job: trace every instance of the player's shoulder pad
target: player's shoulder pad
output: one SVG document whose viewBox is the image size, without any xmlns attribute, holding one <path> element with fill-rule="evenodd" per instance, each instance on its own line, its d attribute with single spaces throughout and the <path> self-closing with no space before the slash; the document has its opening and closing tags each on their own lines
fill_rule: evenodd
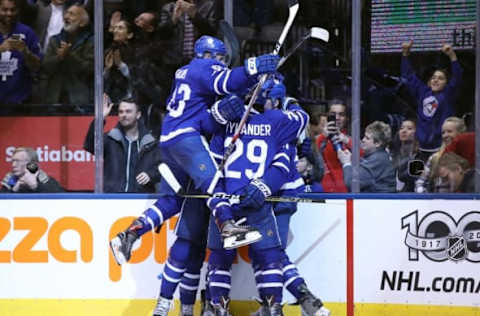
<svg viewBox="0 0 480 316">
<path fill-rule="evenodd" d="M 299 105 L 299 103 L 298 99 L 291 97 L 285 97 L 283 101 L 283 105 L 282 108 L 284 109 L 288 109 L 288 106 L 292 104 L 296 104 Z"/>
<path fill-rule="evenodd" d="M 214 59 L 208 58 L 195 58 L 190 64 L 196 68 L 198 73 L 202 73 L 206 71 L 211 73 L 220 72 L 228 68 L 225 65 L 218 61 Z"/>
</svg>

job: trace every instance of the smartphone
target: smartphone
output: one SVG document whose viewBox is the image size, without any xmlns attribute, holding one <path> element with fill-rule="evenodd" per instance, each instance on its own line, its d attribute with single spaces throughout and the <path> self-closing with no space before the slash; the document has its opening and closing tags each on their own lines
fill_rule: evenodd
<svg viewBox="0 0 480 316">
<path fill-rule="evenodd" d="M 336 122 L 336 114 L 334 113 L 329 113 L 327 117 L 327 122 Z"/>
<path fill-rule="evenodd" d="M 408 161 L 408 174 L 413 177 L 418 177 L 421 175 L 425 168 L 424 163 L 422 160 L 415 159 L 413 160 Z"/>
</svg>

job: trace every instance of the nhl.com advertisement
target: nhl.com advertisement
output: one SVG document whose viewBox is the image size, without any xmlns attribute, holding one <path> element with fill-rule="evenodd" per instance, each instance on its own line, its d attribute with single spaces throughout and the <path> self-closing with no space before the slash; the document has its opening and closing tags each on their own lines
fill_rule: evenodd
<svg viewBox="0 0 480 316">
<path fill-rule="evenodd" d="M 355 205 L 355 252 L 356 294 L 366 301 L 400 303 L 476 306 L 480 292 L 480 202 L 470 200 L 406 200 L 376 201 L 356 200 Z"/>
</svg>

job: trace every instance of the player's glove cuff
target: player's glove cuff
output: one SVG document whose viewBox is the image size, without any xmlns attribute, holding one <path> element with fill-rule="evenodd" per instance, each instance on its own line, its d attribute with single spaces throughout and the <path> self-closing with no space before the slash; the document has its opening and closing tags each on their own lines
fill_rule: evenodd
<svg viewBox="0 0 480 316">
<path fill-rule="evenodd" d="M 256 61 L 256 57 L 249 57 L 245 62 L 245 68 L 248 75 L 252 76 L 258 74 L 257 64 Z"/>
<path fill-rule="evenodd" d="M 252 185 L 256 187 L 263 193 L 265 197 L 268 197 L 272 195 L 272 193 L 270 187 L 264 182 L 260 179 L 254 179 L 249 183 Z"/>
<path fill-rule="evenodd" d="M 216 102 L 215 102 L 213 106 L 211 107 L 210 112 L 212 116 L 218 123 L 222 125 L 226 125 L 228 121 L 220 114 L 219 109 L 219 103 L 222 101 L 220 100 Z"/>
</svg>

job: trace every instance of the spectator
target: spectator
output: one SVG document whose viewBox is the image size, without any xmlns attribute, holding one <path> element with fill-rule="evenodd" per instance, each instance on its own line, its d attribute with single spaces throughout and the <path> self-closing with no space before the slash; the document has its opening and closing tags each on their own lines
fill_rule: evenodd
<svg viewBox="0 0 480 316">
<path fill-rule="evenodd" d="M 104 134 L 104 192 L 132 192 L 155 193 L 155 184 L 160 181 L 160 174 L 158 170 L 158 166 L 160 162 L 160 155 L 157 142 L 144 126 L 138 106 L 132 99 L 120 102 L 118 109 L 118 123 L 115 128 Z M 93 154 L 94 154 L 94 121 L 91 122 L 84 144 L 84 149 Z M 108 97 L 104 96 L 103 115 L 104 119 L 109 115 L 113 107 L 113 103 L 109 102 Z"/>
<path fill-rule="evenodd" d="M 190 62 L 194 55 L 194 42 L 202 35 L 216 35 L 216 25 L 214 1 L 210 0 L 178 0 L 167 3 L 162 7 L 160 17 L 160 22 L 158 26 L 158 32 L 162 39 L 165 39 L 167 46 L 163 52 L 163 60 L 165 65 L 166 77 L 168 80 L 165 84 L 166 89 L 169 90 L 173 80 L 175 71 L 182 66 Z"/>
<path fill-rule="evenodd" d="M 37 36 L 31 28 L 17 21 L 19 12 L 19 0 L 0 0 L 0 103 L 9 104 L 21 104 L 29 101 L 32 93 L 32 73 L 37 70 L 40 65 L 41 57 L 39 44 Z"/>
<path fill-rule="evenodd" d="M 443 69 L 436 69 L 426 84 L 420 80 L 414 72 L 408 58 L 413 41 L 402 43 L 402 53 L 401 74 L 406 80 L 406 84 L 409 94 L 414 97 L 417 103 L 417 125 L 416 136 L 419 142 L 420 150 L 431 154 L 439 150 L 442 141 L 441 132 L 442 125 L 446 118 L 454 115 L 454 108 L 462 77 L 463 71 L 457 59 L 456 53 L 450 45 L 444 44 L 441 49 L 444 54 L 448 56 L 451 62 L 452 77 L 448 78 L 447 70 Z"/>
<path fill-rule="evenodd" d="M 152 130 L 155 137 L 159 136 L 161 128 L 161 115 L 165 110 L 165 102 L 171 89 L 164 84 L 171 79 L 164 70 L 162 54 L 157 53 L 166 51 L 165 50 L 163 41 L 157 40 L 156 36 L 157 34 L 156 29 L 158 17 L 154 12 L 144 12 L 135 18 L 135 24 L 136 30 L 134 44 L 135 57 L 130 66 L 134 94 L 138 103 L 142 110 L 142 116 L 147 127 Z"/>
<path fill-rule="evenodd" d="M 450 193 L 458 192 L 459 193 L 471 193 L 475 192 L 475 181 L 474 170 L 470 166 L 467 160 L 454 153 L 444 153 L 438 161 L 438 168 L 436 171 L 436 177 L 438 180 L 435 186 L 435 192 Z"/>
<path fill-rule="evenodd" d="M 347 106 L 346 102 L 340 99 L 334 99 L 329 102 L 329 115 L 335 115 L 335 121 L 328 122 L 325 129 L 325 134 L 320 134 L 316 140 L 317 147 L 320 153 L 322 153 L 324 163 L 325 171 L 322 181 L 322 185 L 326 193 L 327 192 L 336 192 L 338 193 L 347 192 L 347 188 L 343 180 L 343 174 L 342 167 L 338 159 L 333 143 L 338 144 L 348 149 L 351 149 L 351 139 L 347 131 L 347 125 L 348 121 L 347 116 Z"/>
<path fill-rule="evenodd" d="M 85 105 L 93 102 L 93 86 L 94 60 L 93 35 L 89 29 L 89 16 L 86 10 L 81 6 L 73 5 L 68 8 L 64 15 L 64 27 L 61 33 L 52 37 L 48 45 L 43 64 L 43 68 L 48 77 L 48 82 L 45 102 L 50 104 L 63 103 L 78 105 Z"/>
<path fill-rule="evenodd" d="M 363 150 L 364 155 L 360 161 L 359 179 L 361 192 L 395 192 L 396 187 L 395 178 L 395 173 L 388 152 L 385 150 L 391 139 L 391 130 L 388 124 L 379 121 L 375 121 L 366 127 L 365 134 L 361 142 L 361 146 Z M 338 158 L 342 164 L 344 181 L 350 191 L 351 189 L 352 176 L 351 155 L 350 150 L 337 150 Z"/>
<path fill-rule="evenodd" d="M 29 147 L 19 147 L 14 150 L 12 157 L 12 167 L 11 172 L 7 173 L 1 183 L 1 187 L 0 192 L 5 193 L 48 193 L 63 192 L 64 190 L 56 180 L 46 174 L 43 170 L 39 169 L 38 163 L 39 163 L 37 152 Z"/>
<path fill-rule="evenodd" d="M 315 173 L 314 166 L 305 156 L 297 160 L 296 166 L 297 170 L 302 177 L 305 183 L 305 192 L 312 193 L 319 193 L 324 192 L 321 183 L 321 178 L 315 177 Z"/>
<path fill-rule="evenodd" d="M 452 152 L 464 158 L 468 161 L 471 166 L 475 165 L 475 132 L 466 132 L 460 134 L 456 136 L 453 140 L 446 148 L 445 152 Z"/>
<path fill-rule="evenodd" d="M 406 119 L 401 124 L 400 128 L 395 137 L 392 143 L 391 150 L 392 163 L 396 172 L 397 188 L 397 192 L 414 192 L 416 176 L 409 174 L 409 163 L 413 160 L 421 160 L 418 151 L 418 141 L 415 139 L 416 123 L 415 119 Z"/>
<path fill-rule="evenodd" d="M 438 161 L 445 151 L 446 147 L 461 133 L 465 132 L 466 128 L 464 121 L 460 118 L 456 117 L 448 117 L 444 122 L 442 126 L 442 144 L 438 152 L 435 153 L 429 157 L 425 165 L 424 169 L 422 173 L 415 183 L 415 192 L 420 193 L 429 192 L 433 192 L 435 183 L 434 179 L 435 173 L 433 172 L 437 167 Z"/>
<path fill-rule="evenodd" d="M 49 3 L 38 1 L 35 5 L 36 13 L 36 17 L 34 21 L 34 29 L 39 38 L 40 43 L 43 53 L 45 53 L 49 41 L 52 36 L 60 33 L 64 26 L 64 22 L 63 17 L 65 9 L 65 4 L 66 0 L 53 0 Z"/>
<path fill-rule="evenodd" d="M 132 43 L 134 35 L 132 26 L 127 20 L 120 20 L 114 25 L 113 32 L 113 44 L 105 51 L 104 74 L 104 79 L 105 93 L 110 96 L 112 102 L 117 103 L 124 99 L 132 98 L 133 89 L 131 77 L 130 64 L 133 60 L 134 49 L 131 43 Z"/>
</svg>

